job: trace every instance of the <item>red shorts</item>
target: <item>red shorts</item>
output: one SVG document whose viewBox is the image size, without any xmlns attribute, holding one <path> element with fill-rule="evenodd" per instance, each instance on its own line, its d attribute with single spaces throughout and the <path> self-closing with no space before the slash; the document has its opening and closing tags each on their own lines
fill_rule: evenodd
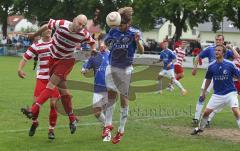
<svg viewBox="0 0 240 151">
<path fill-rule="evenodd" d="M 184 72 L 184 68 L 183 70 L 182 66 L 175 64 L 174 66 L 174 70 L 175 74 L 179 74 Z"/>
<path fill-rule="evenodd" d="M 48 81 L 49 80 L 41 79 L 37 79 L 35 89 L 34 91 L 34 95 L 35 97 L 39 97 L 40 93 L 46 88 Z M 54 89 L 54 91 L 51 97 L 52 98 L 60 98 L 60 94 L 56 86 Z"/>
<path fill-rule="evenodd" d="M 51 58 L 49 62 L 50 72 L 50 76 L 54 74 L 54 75 L 58 76 L 61 80 L 66 80 L 66 79 L 68 75 L 71 71 L 75 63 L 75 59 L 59 59 Z"/>
<path fill-rule="evenodd" d="M 234 83 L 238 93 L 240 93 L 240 81 L 234 81 Z"/>
</svg>

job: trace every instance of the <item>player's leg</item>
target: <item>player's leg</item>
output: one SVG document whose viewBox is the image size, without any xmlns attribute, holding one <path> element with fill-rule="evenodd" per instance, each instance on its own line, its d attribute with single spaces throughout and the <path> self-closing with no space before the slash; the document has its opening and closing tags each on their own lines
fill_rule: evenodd
<svg viewBox="0 0 240 151">
<path fill-rule="evenodd" d="M 208 123 L 208 119 L 210 114 L 215 110 L 220 109 L 218 108 L 223 108 L 225 106 L 225 102 L 224 102 L 226 98 L 225 94 L 224 96 L 216 95 L 212 95 L 212 96 L 209 101 L 205 110 L 199 123 L 198 127 L 197 127 L 192 131 L 191 135 L 195 135 L 201 132 L 203 132 L 204 129 Z"/>
<path fill-rule="evenodd" d="M 174 70 L 172 69 L 170 70 L 168 70 L 168 77 L 170 77 L 174 84 L 181 89 L 181 91 L 182 95 L 186 95 L 187 93 L 187 91 L 186 90 L 178 80 L 177 81 L 175 77 Z"/>
<path fill-rule="evenodd" d="M 56 127 L 57 119 L 57 112 L 56 103 L 59 97 L 53 97 L 55 98 L 51 98 L 50 101 L 50 105 L 49 120 L 49 125 L 48 138 L 51 139 L 55 139 L 54 128 Z"/>
<path fill-rule="evenodd" d="M 199 122 L 199 120 L 201 116 L 202 111 L 204 104 L 205 98 L 202 97 L 203 91 L 205 84 L 206 79 L 204 79 L 203 83 L 202 83 L 200 95 L 198 101 L 196 105 L 196 109 L 194 117 L 192 121 L 193 126 L 197 126 Z M 212 81 L 211 84 L 207 90 L 205 94 L 206 97 L 210 91 L 212 87 Z"/>
<path fill-rule="evenodd" d="M 159 73 L 157 77 L 158 83 L 158 89 L 157 93 L 162 94 L 163 86 L 163 82 L 162 84 L 163 81 L 162 80 L 163 76 L 167 73 L 165 72 L 167 71 L 163 70 L 160 72 Z"/>
<path fill-rule="evenodd" d="M 36 116 L 33 120 L 32 118 L 32 124 L 29 130 L 29 136 L 34 136 L 37 128 L 39 126 L 39 122 L 37 117 Z M 34 102 L 36 102 L 37 98 L 38 97 L 34 96 Z M 36 90 L 36 89 L 35 88 L 35 90 Z"/>
<path fill-rule="evenodd" d="M 121 94 L 120 95 L 121 106 L 120 113 L 120 119 L 118 131 L 114 138 L 112 140 L 113 143 L 116 144 L 120 142 L 121 138 L 123 135 L 125 130 L 125 126 L 127 121 L 128 111 L 129 111 L 128 100 L 128 96 Z"/>
<path fill-rule="evenodd" d="M 105 116 L 103 112 L 102 108 L 104 104 L 104 103 L 108 103 L 106 102 L 104 102 L 104 94 L 99 92 L 100 93 L 94 93 L 93 96 L 93 109 L 94 115 L 99 121 L 100 122 L 104 125 L 105 123 Z"/>
<path fill-rule="evenodd" d="M 102 137 L 104 140 L 107 136 L 112 135 L 110 134 L 113 129 L 112 122 L 113 115 L 115 104 L 115 103 L 117 96 L 117 92 L 112 90 L 108 90 L 108 101 L 106 105 L 105 114 L 105 122 L 104 127 L 102 133 Z"/>
<path fill-rule="evenodd" d="M 64 108 L 65 112 L 68 116 L 69 117 L 69 121 L 70 123 L 69 122 L 70 130 L 71 134 L 75 133 L 77 126 L 77 120 L 73 112 L 72 101 L 72 97 L 69 90 L 67 89 L 67 85 L 65 80 L 64 80 L 60 82 L 58 86 L 61 97 L 61 101 Z"/>
<path fill-rule="evenodd" d="M 240 115 L 239 104 L 238 100 L 237 93 L 233 92 L 231 94 L 230 92 L 228 99 L 229 97 L 229 105 L 232 109 L 234 116 L 235 116 L 238 127 L 240 128 Z"/>
</svg>

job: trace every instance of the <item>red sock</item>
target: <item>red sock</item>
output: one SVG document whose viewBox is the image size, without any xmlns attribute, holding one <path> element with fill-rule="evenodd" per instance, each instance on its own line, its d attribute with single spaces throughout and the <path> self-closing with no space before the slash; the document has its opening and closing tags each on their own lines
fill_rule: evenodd
<svg viewBox="0 0 240 151">
<path fill-rule="evenodd" d="M 51 108 L 51 109 L 49 113 L 49 124 L 51 127 L 55 127 L 56 126 L 57 118 L 57 112 L 56 108 Z"/>
<path fill-rule="evenodd" d="M 181 78 L 182 77 L 175 77 L 177 78 L 175 79 L 179 81 Z"/>
<path fill-rule="evenodd" d="M 32 113 L 34 117 L 38 117 L 40 106 L 46 102 L 50 97 L 52 95 L 53 91 L 52 89 L 47 88 L 45 89 L 41 92 L 39 97 L 37 99 L 35 104 L 33 105 L 31 111 L 32 109 Z"/>
<path fill-rule="evenodd" d="M 69 95 L 63 95 L 65 96 L 61 96 L 61 101 L 63 106 L 66 113 L 69 117 L 70 122 L 73 122 L 75 120 L 75 116 L 74 116 L 72 107 L 71 96 Z"/>
</svg>

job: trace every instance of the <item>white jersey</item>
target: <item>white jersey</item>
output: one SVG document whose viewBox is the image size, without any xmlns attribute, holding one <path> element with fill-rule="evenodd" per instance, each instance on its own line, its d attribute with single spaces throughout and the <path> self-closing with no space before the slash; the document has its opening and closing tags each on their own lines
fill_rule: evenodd
<svg viewBox="0 0 240 151">
<path fill-rule="evenodd" d="M 175 64 L 178 65 L 182 66 L 182 62 L 183 62 L 185 58 L 185 54 L 186 54 L 184 49 L 183 49 L 180 47 L 179 47 L 175 49 L 176 56 L 176 60 L 177 60 Z"/>
<path fill-rule="evenodd" d="M 38 42 L 31 45 L 24 54 L 23 57 L 26 60 L 30 60 L 35 57 L 38 57 L 38 64 L 36 72 L 37 76 L 37 79 L 48 79 L 50 78 L 49 73 L 49 61 L 51 57 L 50 51 L 52 43 L 52 41 L 46 42 L 41 41 L 43 40 L 39 40 Z"/>
</svg>

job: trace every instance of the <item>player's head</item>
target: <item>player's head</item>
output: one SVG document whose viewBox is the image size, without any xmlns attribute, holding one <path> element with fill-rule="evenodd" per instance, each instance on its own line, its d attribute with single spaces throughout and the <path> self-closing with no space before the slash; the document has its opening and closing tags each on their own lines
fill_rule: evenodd
<svg viewBox="0 0 240 151">
<path fill-rule="evenodd" d="M 215 40 L 216 45 L 224 45 L 224 36 L 222 35 L 216 35 Z"/>
<path fill-rule="evenodd" d="M 162 47 L 163 49 L 167 49 L 168 47 L 168 41 L 166 40 L 165 39 L 162 43 Z"/>
<path fill-rule="evenodd" d="M 226 53 L 226 49 L 224 45 L 217 45 L 215 49 L 215 53 L 216 59 L 220 59 L 223 58 L 225 53 Z"/>
<path fill-rule="evenodd" d="M 119 27 L 119 28 L 121 31 L 125 31 L 130 27 L 132 22 L 133 8 L 131 7 L 122 7 L 124 8 L 120 8 L 118 11 L 121 16 L 121 23 Z"/>
<path fill-rule="evenodd" d="M 46 38 L 51 38 L 52 32 L 52 30 L 48 29 L 46 31 L 42 32 L 41 37 Z M 49 22 L 45 21 L 44 21 L 39 24 L 40 28 L 41 27 Z"/>
<path fill-rule="evenodd" d="M 81 14 L 79 15 L 73 19 L 72 26 L 73 33 L 74 32 L 78 32 L 82 30 L 87 24 L 87 17 L 85 15 Z"/>
<path fill-rule="evenodd" d="M 101 33 L 98 37 L 98 41 L 99 51 L 103 52 L 106 51 L 107 48 L 104 41 L 105 34 Z"/>
</svg>

